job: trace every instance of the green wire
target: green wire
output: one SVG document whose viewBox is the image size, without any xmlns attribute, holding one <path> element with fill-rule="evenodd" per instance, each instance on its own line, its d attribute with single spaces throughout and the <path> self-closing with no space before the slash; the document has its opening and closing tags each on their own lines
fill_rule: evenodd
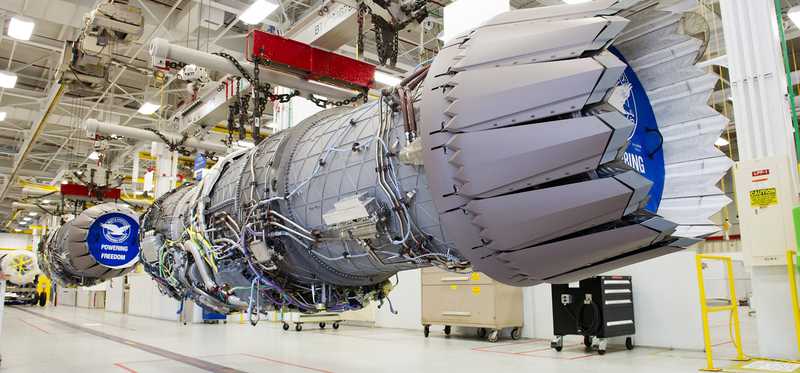
<svg viewBox="0 0 800 373">
<path fill-rule="evenodd" d="M 789 57 L 788 46 L 785 33 L 783 19 L 782 4 L 782 0 L 775 0 L 775 9 L 777 17 L 778 27 L 780 38 L 786 77 L 787 78 L 787 82 L 790 105 L 792 113 L 792 121 L 794 132 L 796 160 L 800 160 L 800 132 L 798 128 L 798 114 L 795 102 L 795 97 L 794 86 L 791 77 L 791 69 L 789 61 Z"/>
</svg>

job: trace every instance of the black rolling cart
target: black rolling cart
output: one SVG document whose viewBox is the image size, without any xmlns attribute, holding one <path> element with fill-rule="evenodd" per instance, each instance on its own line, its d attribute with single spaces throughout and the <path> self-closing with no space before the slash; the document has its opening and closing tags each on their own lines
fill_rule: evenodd
<svg viewBox="0 0 800 373">
<path fill-rule="evenodd" d="M 579 281 L 578 285 L 572 284 L 552 284 L 552 293 L 553 323 L 555 337 L 551 343 L 551 347 L 557 351 L 561 351 L 563 347 L 563 337 L 569 335 L 582 335 L 587 351 L 597 350 L 600 355 L 606 354 L 607 338 L 626 336 L 626 346 L 629 350 L 634 348 L 632 337 L 635 333 L 635 326 L 632 284 L 630 276 L 599 276 Z"/>
</svg>

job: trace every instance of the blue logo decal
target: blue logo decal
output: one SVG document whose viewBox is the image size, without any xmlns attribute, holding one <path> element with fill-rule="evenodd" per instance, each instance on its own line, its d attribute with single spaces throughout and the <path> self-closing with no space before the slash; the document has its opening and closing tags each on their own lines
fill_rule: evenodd
<svg viewBox="0 0 800 373">
<path fill-rule="evenodd" d="M 139 225 L 137 221 L 129 216 L 121 213 L 108 213 L 95 220 L 89 228 L 87 243 L 90 255 L 101 265 L 111 268 L 127 268 L 138 262 L 139 246 L 138 238 L 139 232 Z"/>
<path fill-rule="evenodd" d="M 622 92 L 624 101 L 623 108 L 625 116 L 636 126 L 629 140 L 629 146 L 624 154 L 623 159 L 626 164 L 654 183 L 650 191 L 650 199 L 646 207 L 647 211 L 657 212 L 663 193 L 665 177 L 665 167 L 663 149 L 663 139 L 657 123 L 653 109 L 645 89 L 631 67 L 627 67 L 618 82 L 618 89 Z M 611 46 L 610 51 L 627 64 L 626 60 L 617 49 Z"/>
</svg>

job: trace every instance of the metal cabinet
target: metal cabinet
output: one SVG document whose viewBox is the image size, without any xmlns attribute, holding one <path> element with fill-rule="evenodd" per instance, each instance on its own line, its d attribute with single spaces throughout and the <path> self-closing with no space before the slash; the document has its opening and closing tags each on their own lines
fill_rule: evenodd
<svg viewBox="0 0 800 373">
<path fill-rule="evenodd" d="M 448 272 L 437 268 L 424 268 L 422 272 L 422 321 L 425 337 L 429 335 L 431 325 L 444 325 L 444 333 L 449 335 L 453 326 L 476 327 L 480 337 L 487 337 L 490 342 L 497 342 L 501 329 L 512 328 L 511 336 L 515 339 L 520 338 L 523 319 L 522 292 L 521 288 L 508 286 L 497 282 L 482 273 L 461 274 Z"/>
</svg>

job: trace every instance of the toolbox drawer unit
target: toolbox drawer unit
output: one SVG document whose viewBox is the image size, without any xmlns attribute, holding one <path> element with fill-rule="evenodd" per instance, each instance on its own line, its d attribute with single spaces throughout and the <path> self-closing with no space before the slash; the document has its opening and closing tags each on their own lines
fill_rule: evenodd
<svg viewBox="0 0 800 373">
<path fill-rule="evenodd" d="M 626 348 L 633 349 L 632 337 L 635 333 L 635 325 L 632 281 L 630 276 L 599 276 L 579 281 L 578 286 L 574 284 L 552 284 L 553 325 L 555 338 L 550 345 L 559 352 L 563 347 L 563 336 L 568 335 L 584 335 L 584 344 L 588 350 L 596 349 L 601 354 L 605 353 L 608 338 L 626 336 Z"/>
<path fill-rule="evenodd" d="M 522 288 L 508 286 L 497 282 L 481 273 L 462 274 L 447 272 L 437 268 L 424 268 L 422 272 L 422 321 L 425 337 L 429 335 L 431 325 L 444 325 L 444 333 L 449 336 L 452 326 L 476 327 L 481 338 L 485 337 L 492 342 L 498 341 L 500 330 L 512 327 L 511 336 L 515 339 L 520 338 L 523 323 L 522 308 Z"/>
</svg>

